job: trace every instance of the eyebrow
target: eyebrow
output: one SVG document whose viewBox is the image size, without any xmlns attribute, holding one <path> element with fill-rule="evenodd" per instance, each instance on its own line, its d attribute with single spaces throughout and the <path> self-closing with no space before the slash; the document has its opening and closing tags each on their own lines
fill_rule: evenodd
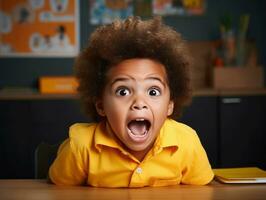
<svg viewBox="0 0 266 200">
<path fill-rule="evenodd" d="M 160 78 L 155 76 L 151 76 L 145 79 L 146 80 L 154 80 L 159 82 L 165 87 L 166 87 L 166 83 Z"/>
<path fill-rule="evenodd" d="M 119 77 L 117 78 L 116 78 L 113 80 L 112 81 L 110 84 L 111 86 L 115 84 L 116 82 L 120 82 L 121 81 L 122 82 L 130 80 L 130 78 Z"/>
<path fill-rule="evenodd" d="M 110 85 L 113 86 L 116 82 L 120 82 L 121 80 L 121 82 L 125 81 L 126 82 L 132 79 L 134 80 L 134 78 L 128 77 L 117 77 L 119 78 L 115 78 L 114 81 L 113 79 Z M 149 76 L 143 80 L 154 80 L 159 82 L 165 87 L 166 87 L 166 83 L 160 78 L 156 76 Z"/>
</svg>

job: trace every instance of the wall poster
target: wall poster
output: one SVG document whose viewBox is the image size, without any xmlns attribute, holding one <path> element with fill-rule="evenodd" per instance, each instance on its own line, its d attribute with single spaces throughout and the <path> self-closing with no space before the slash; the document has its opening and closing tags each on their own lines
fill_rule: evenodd
<svg viewBox="0 0 266 200">
<path fill-rule="evenodd" d="M 130 16 L 134 15 L 135 16 L 146 17 L 150 18 L 154 15 L 166 16 L 170 15 L 183 16 L 200 16 L 205 14 L 207 5 L 207 0 L 89 0 L 90 18 L 90 24 L 95 25 L 104 24 L 108 24 L 112 23 L 116 19 L 125 19 Z"/>
<path fill-rule="evenodd" d="M 202 15 L 205 13 L 206 7 L 206 0 L 153 0 L 153 13 L 156 15 L 163 15 L 161 16 L 170 15 L 188 16 L 197 15 Z"/>
<path fill-rule="evenodd" d="M 0 0 L 0 57 L 9 56 L 21 56 L 60 57 L 72 57 L 77 55 L 79 51 L 79 0 Z"/>
<path fill-rule="evenodd" d="M 116 19 L 125 19 L 128 17 L 133 15 L 133 0 L 89 0 L 90 6 L 90 22 L 92 25 L 105 24 L 109 24 L 115 20 Z"/>
</svg>

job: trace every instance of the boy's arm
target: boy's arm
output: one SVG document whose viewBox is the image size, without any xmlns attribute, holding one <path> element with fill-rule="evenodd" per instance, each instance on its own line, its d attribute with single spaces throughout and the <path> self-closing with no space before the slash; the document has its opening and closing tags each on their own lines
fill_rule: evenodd
<svg viewBox="0 0 266 200">
<path fill-rule="evenodd" d="M 56 159 L 54 161 L 50 167 L 49 172 L 48 180 L 53 183 L 57 185 L 82 185 L 86 182 L 87 174 L 86 169 L 87 169 L 83 159 L 82 158 L 82 154 L 83 153 L 78 150 L 70 139 L 67 139 L 60 145 Z"/>
<path fill-rule="evenodd" d="M 188 155 L 187 162 L 183 171 L 183 177 L 181 181 L 184 184 L 200 185 L 204 185 L 207 184 L 213 180 L 214 175 L 210 164 L 206 153 L 196 133 L 192 139 L 192 145 Z"/>
</svg>

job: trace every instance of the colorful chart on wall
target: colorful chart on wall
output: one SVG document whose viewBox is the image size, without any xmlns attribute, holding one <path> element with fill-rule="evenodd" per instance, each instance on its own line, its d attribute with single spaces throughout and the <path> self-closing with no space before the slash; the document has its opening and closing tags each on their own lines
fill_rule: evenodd
<svg viewBox="0 0 266 200">
<path fill-rule="evenodd" d="M 133 7 L 132 0 L 89 0 L 90 4 L 90 23 L 94 25 L 101 24 L 108 24 L 115 20 L 116 19 L 124 19 L 128 17 L 133 15 Z"/>
<path fill-rule="evenodd" d="M 0 57 L 9 56 L 26 56 L 55 57 L 76 56 L 79 51 L 79 0 L 0 0 Z"/>
<path fill-rule="evenodd" d="M 206 5 L 206 0 L 153 0 L 153 13 L 156 15 L 163 15 L 161 16 L 170 15 L 190 16 L 195 15 L 202 15 L 205 13 Z"/>
<path fill-rule="evenodd" d="M 133 15 L 143 17 L 151 17 L 154 15 L 158 15 L 165 16 L 169 15 L 186 16 L 198 16 L 202 15 L 206 12 L 207 2 L 206 0 L 89 0 L 90 16 L 90 24 L 94 25 L 103 24 L 107 24 L 111 23 L 116 19 L 125 19 L 128 17 Z"/>
</svg>

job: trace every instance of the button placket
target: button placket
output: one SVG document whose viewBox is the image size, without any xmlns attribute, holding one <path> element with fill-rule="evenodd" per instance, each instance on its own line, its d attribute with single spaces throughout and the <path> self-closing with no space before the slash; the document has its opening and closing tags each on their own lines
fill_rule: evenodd
<svg viewBox="0 0 266 200">
<path fill-rule="evenodd" d="M 143 170 L 141 167 L 137 167 L 137 169 L 135 170 L 137 174 L 142 174 Z"/>
</svg>

